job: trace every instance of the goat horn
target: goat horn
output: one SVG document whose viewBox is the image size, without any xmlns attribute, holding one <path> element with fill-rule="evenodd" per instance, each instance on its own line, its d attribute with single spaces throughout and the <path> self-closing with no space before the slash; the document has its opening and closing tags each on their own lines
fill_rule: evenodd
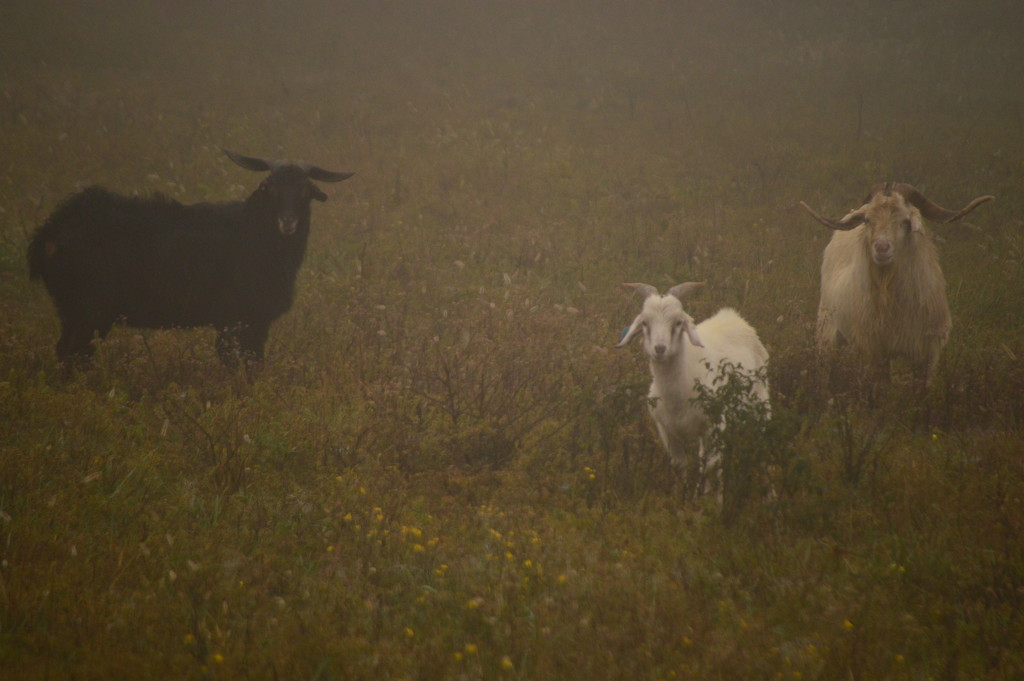
<svg viewBox="0 0 1024 681">
<path fill-rule="evenodd" d="M 255 157 L 246 156 L 224 149 L 224 152 L 233 162 L 242 167 L 249 170 L 260 172 L 273 170 L 277 164 L 277 162 Z"/>
<path fill-rule="evenodd" d="M 925 218 L 936 223 L 949 223 L 960 219 L 982 204 L 994 200 L 994 196 L 988 195 L 976 198 L 959 211 L 951 211 L 936 204 L 925 197 L 922 193 L 910 184 L 900 183 L 894 186 L 895 191 L 901 194 L 906 200 L 919 209 Z"/>
<path fill-rule="evenodd" d="M 355 173 L 350 173 L 329 171 L 317 166 L 306 163 L 298 163 L 299 167 L 305 172 L 308 177 L 314 180 L 326 182 L 339 182 L 352 177 Z"/>
<path fill-rule="evenodd" d="M 683 296 L 698 288 L 705 286 L 707 282 L 692 282 L 682 283 L 672 287 L 666 294 L 675 296 L 677 299 L 682 300 Z"/>
<path fill-rule="evenodd" d="M 828 218 L 817 213 L 805 203 L 801 201 L 800 204 L 806 211 L 820 223 L 834 230 L 840 230 L 845 231 L 850 230 L 858 226 L 863 220 L 863 216 L 854 216 L 853 218 L 849 215 L 841 219 Z"/>
<path fill-rule="evenodd" d="M 653 295 L 659 295 L 658 289 L 648 284 L 642 283 L 623 283 L 622 286 L 633 290 L 641 294 L 645 299 Z"/>
</svg>

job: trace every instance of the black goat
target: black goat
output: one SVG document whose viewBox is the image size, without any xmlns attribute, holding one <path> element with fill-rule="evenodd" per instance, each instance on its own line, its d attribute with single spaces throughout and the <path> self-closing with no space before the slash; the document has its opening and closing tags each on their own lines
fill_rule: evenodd
<svg viewBox="0 0 1024 681">
<path fill-rule="evenodd" d="M 61 334 L 55 349 L 64 369 L 88 363 L 93 353 L 92 337 L 104 338 L 116 321 L 122 320 L 130 327 L 155 328 L 214 326 L 217 330 L 216 350 L 223 364 L 236 367 L 240 355 L 248 365 L 261 362 L 271 322 L 291 308 L 296 274 L 304 258 L 310 228 L 311 200 L 325 201 L 328 197 L 311 181 L 340 182 L 353 174 L 328 171 L 313 165 L 247 157 L 224 150 L 231 160 L 247 170 L 271 172 L 245 201 L 186 205 L 159 195 L 146 198 L 125 197 L 94 186 L 67 198 L 34 233 L 28 248 L 29 278 L 43 280 L 61 320 Z"/>
</svg>

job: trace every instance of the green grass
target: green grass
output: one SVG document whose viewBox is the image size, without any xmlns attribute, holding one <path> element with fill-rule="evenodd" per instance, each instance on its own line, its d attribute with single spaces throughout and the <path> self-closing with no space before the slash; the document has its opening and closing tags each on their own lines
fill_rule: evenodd
<svg viewBox="0 0 1024 681">
<path fill-rule="evenodd" d="M 256 1 L 242 9 L 198 3 L 42 3 L 0 10 L 0 673 L 3 679 L 139 678 L 440 679 L 1009 679 L 1024 676 L 1024 374 L 1023 201 L 1024 115 L 1020 8 L 1005 1 L 884 4 L 523 2 L 310 2 L 302 6 Z M 223 158 L 221 147 L 253 155 L 292 157 L 357 174 L 314 208 L 313 233 L 294 308 L 272 328 L 266 368 L 252 384 L 217 364 L 211 331 L 113 331 L 92 370 L 62 384 L 53 352 L 58 326 L 45 290 L 26 279 L 26 238 L 62 197 L 89 183 L 194 201 L 241 199 L 258 181 Z M 964 222 L 937 228 L 955 324 L 933 387 L 920 401 L 903 373 L 878 406 L 865 406 L 848 356 L 828 387 L 812 351 L 818 265 L 828 234 L 797 207 L 800 199 L 829 214 L 842 213 L 881 180 L 910 181 L 944 206 L 997 195 Z M 728 447 L 768 461 L 774 499 L 753 495 L 724 515 L 712 498 L 689 500 L 644 411 L 648 371 L 638 349 L 611 350 L 639 306 L 618 284 L 638 280 L 665 287 L 690 279 L 710 282 L 686 307 L 698 319 L 732 304 L 757 328 L 771 355 L 774 424 L 761 441 L 730 440 Z"/>
</svg>

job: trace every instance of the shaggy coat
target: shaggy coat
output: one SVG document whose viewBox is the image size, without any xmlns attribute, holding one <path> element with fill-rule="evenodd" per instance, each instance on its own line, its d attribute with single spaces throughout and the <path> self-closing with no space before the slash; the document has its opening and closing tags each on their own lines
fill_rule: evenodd
<svg viewBox="0 0 1024 681">
<path fill-rule="evenodd" d="M 185 205 L 159 195 L 145 198 L 125 197 L 94 186 L 66 199 L 35 232 L 28 247 L 29 277 L 42 280 L 53 300 L 62 325 L 56 351 L 64 367 L 88 361 L 93 353 L 92 337 L 104 338 L 118 319 L 130 327 L 155 328 L 212 326 L 218 330 L 217 351 L 224 364 L 235 365 L 240 355 L 249 362 L 260 362 L 271 323 L 291 308 L 295 278 L 305 254 L 310 225 L 310 202 L 328 198 L 309 179 L 337 182 L 350 176 L 303 164 L 292 164 L 227 154 L 246 169 L 272 172 L 246 201 Z"/>
<path fill-rule="evenodd" d="M 849 342 L 861 357 L 877 381 L 889 380 L 891 359 L 901 358 L 910 365 L 924 385 L 930 383 L 942 349 L 948 338 L 952 325 L 946 294 L 946 284 L 932 238 L 924 223 L 925 218 L 942 223 L 957 220 L 991 197 L 980 197 L 956 214 L 931 203 L 909 184 L 875 186 L 864 205 L 839 220 L 824 218 L 802 204 L 818 220 L 835 231 L 824 252 L 821 270 L 821 291 L 817 323 L 817 346 L 820 353 L 827 356 L 839 341 Z"/>
</svg>

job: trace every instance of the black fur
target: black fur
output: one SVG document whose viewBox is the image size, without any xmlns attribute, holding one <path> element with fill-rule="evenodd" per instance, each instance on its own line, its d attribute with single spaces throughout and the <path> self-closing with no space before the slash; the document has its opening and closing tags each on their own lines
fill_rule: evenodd
<svg viewBox="0 0 1024 681">
<path fill-rule="evenodd" d="M 125 197 L 94 186 L 66 199 L 34 233 L 28 248 L 29 275 L 34 279 L 42 279 L 55 304 L 63 328 L 56 347 L 58 358 L 65 367 L 86 363 L 93 355 L 93 335 L 102 339 L 119 319 L 130 327 L 155 328 L 212 326 L 218 330 L 217 353 L 225 365 L 236 366 L 240 354 L 249 364 L 261 362 L 270 324 L 292 306 L 295 278 L 305 254 L 310 225 L 310 202 L 327 198 L 310 180 L 341 181 L 351 174 L 332 173 L 313 166 L 244 157 L 228 152 L 233 161 L 251 170 L 271 170 L 259 188 L 243 202 L 183 204 L 159 195 L 145 198 Z"/>
</svg>

